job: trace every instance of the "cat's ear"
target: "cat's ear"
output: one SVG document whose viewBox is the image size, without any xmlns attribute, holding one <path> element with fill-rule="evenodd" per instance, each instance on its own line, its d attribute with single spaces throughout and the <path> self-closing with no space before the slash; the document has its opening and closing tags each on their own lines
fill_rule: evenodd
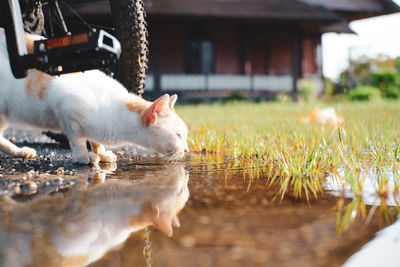
<svg viewBox="0 0 400 267">
<path fill-rule="evenodd" d="M 175 104 L 178 98 L 179 97 L 175 94 L 171 96 L 169 102 L 169 106 L 172 111 L 173 109 Z"/>
<path fill-rule="evenodd" d="M 172 222 L 172 226 L 177 227 L 175 228 L 180 228 L 180 221 L 177 215 L 175 215 L 174 217 L 173 215 Z"/>
<path fill-rule="evenodd" d="M 172 224 L 172 218 L 169 216 L 165 214 L 160 214 L 160 212 L 158 208 L 157 207 L 153 207 L 153 215 L 152 222 L 154 226 L 155 227 L 159 230 L 163 232 L 169 237 L 171 237 L 173 233 Z"/>
<path fill-rule="evenodd" d="M 141 120 L 142 118 L 143 123 L 147 126 L 151 124 L 155 124 L 157 120 L 157 118 L 165 108 L 166 107 L 168 107 L 170 98 L 168 94 L 165 94 L 153 102 L 153 104 L 148 108 L 146 110 L 143 114 Z"/>
</svg>

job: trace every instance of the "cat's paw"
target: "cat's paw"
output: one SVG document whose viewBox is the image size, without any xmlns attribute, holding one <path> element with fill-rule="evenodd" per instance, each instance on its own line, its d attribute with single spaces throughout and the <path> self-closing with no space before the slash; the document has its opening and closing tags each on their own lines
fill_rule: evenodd
<svg viewBox="0 0 400 267">
<path fill-rule="evenodd" d="M 117 156 L 111 151 L 106 151 L 103 153 L 98 154 L 99 158 L 100 156 L 100 161 L 106 163 L 113 163 L 117 161 Z"/>
<path fill-rule="evenodd" d="M 27 159 L 34 159 L 36 156 L 36 150 L 28 147 L 22 147 L 17 153 L 17 157 L 19 157 Z"/>
<path fill-rule="evenodd" d="M 100 157 L 94 153 L 92 152 L 87 153 L 89 154 L 79 156 L 73 159 L 75 163 L 84 164 L 96 164 L 100 162 Z"/>
</svg>

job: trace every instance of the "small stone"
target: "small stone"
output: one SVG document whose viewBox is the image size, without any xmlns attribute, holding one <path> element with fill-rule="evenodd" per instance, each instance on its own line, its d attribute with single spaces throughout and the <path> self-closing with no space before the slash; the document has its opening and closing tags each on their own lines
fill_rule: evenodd
<svg viewBox="0 0 400 267">
<path fill-rule="evenodd" d="M 20 185 L 21 194 L 26 195 L 32 195 L 36 193 L 38 187 L 36 183 L 32 181 L 28 181 Z"/>
<path fill-rule="evenodd" d="M 10 140 L 10 142 L 15 143 L 16 142 L 16 138 L 15 137 L 11 137 Z"/>
</svg>

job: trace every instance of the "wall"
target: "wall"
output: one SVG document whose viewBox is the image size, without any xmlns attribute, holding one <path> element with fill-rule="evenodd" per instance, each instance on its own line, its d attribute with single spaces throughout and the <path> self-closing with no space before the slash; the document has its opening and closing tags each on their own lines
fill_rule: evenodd
<svg viewBox="0 0 400 267">
<path fill-rule="evenodd" d="M 293 50 L 292 38 L 290 34 L 277 33 L 269 35 L 269 63 L 268 74 L 286 74 L 291 72 L 292 64 L 292 48 Z"/>
<path fill-rule="evenodd" d="M 303 73 L 304 75 L 317 73 L 317 51 L 316 53 L 317 44 L 315 38 L 309 37 L 305 37 L 303 40 L 303 47 L 302 51 L 303 55 L 302 62 L 302 67 Z"/>
<path fill-rule="evenodd" d="M 159 68 L 162 73 L 184 73 L 184 40 L 188 34 L 199 29 L 207 33 L 215 45 L 215 74 L 261 74 L 282 75 L 291 73 L 292 65 L 292 58 L 293 42 L 292 33 L 274 32 L 264 29 L 263 24 L 253 25 L 244 25 L 220 22 L 208 23 L 157 22 L 149 25 L 150 52 L 150 72 L 155 69 L 157 60 Z M 316 61 L 316 49 L 319 39 L 315 37 L 306 37 L 302 43 L 302 57 L 301 64 L 303 74 L 315 74 L 319 71 Z"/>
</svg>

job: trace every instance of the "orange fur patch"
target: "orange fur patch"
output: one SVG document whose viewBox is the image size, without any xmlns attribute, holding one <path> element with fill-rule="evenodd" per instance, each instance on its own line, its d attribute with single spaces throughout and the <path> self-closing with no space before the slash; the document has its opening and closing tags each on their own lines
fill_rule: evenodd
<svg viewBox="0 0 400 267">
<path fill-rule="evenodd" d="M 143 99 L 139 99 L 141 98 L 132 100 L 134 99 L 127 102 L 126 105 L 129 110 L 136 113 L 140 114 L 151 105 L 151 103 Z"/>
<path fill-rule="evenodd" d="M 141 115 L 140 122 L 141 120 L 142 125 L 147 126 L 151 125 L 150 124 L 150 115 L 152 112 L 152 110 L 150 109 L 146 109 Z"/>
<path fill-rule="evenodd" d="M 30 69 L 29 71 L 28 69 L 28 76 L 27 74 L 25 89 L 26 87 L 26 94 L 29 96 L 36 96 L 41 99 L 44 98 L 48 85 L 50 82 L 54 77 L 43 72 L 34 69 Z"/>
<path fill-rule="evenodd" d="M 137 113 L 140 117 L 140 122 L 141 120 L 142 125 L 147 126 L 149 125 L 149 123 L 146 119 L 147 115 L 148 117 L 148 112 L 151 112 L 147 109 L 151 106 L 151 102 L 149 102 L 143 99 L 139 98 L 140 99 L 132 99 L 127 102 L 126 105 L 129 111 Z"/>
<path fill-rule="evenodd" d="M 95 142 L 92 141 L 90 142 L 91 146 L 93 152 L 98 155 L 100 152 L 101 145 Z"/>
</svg>

